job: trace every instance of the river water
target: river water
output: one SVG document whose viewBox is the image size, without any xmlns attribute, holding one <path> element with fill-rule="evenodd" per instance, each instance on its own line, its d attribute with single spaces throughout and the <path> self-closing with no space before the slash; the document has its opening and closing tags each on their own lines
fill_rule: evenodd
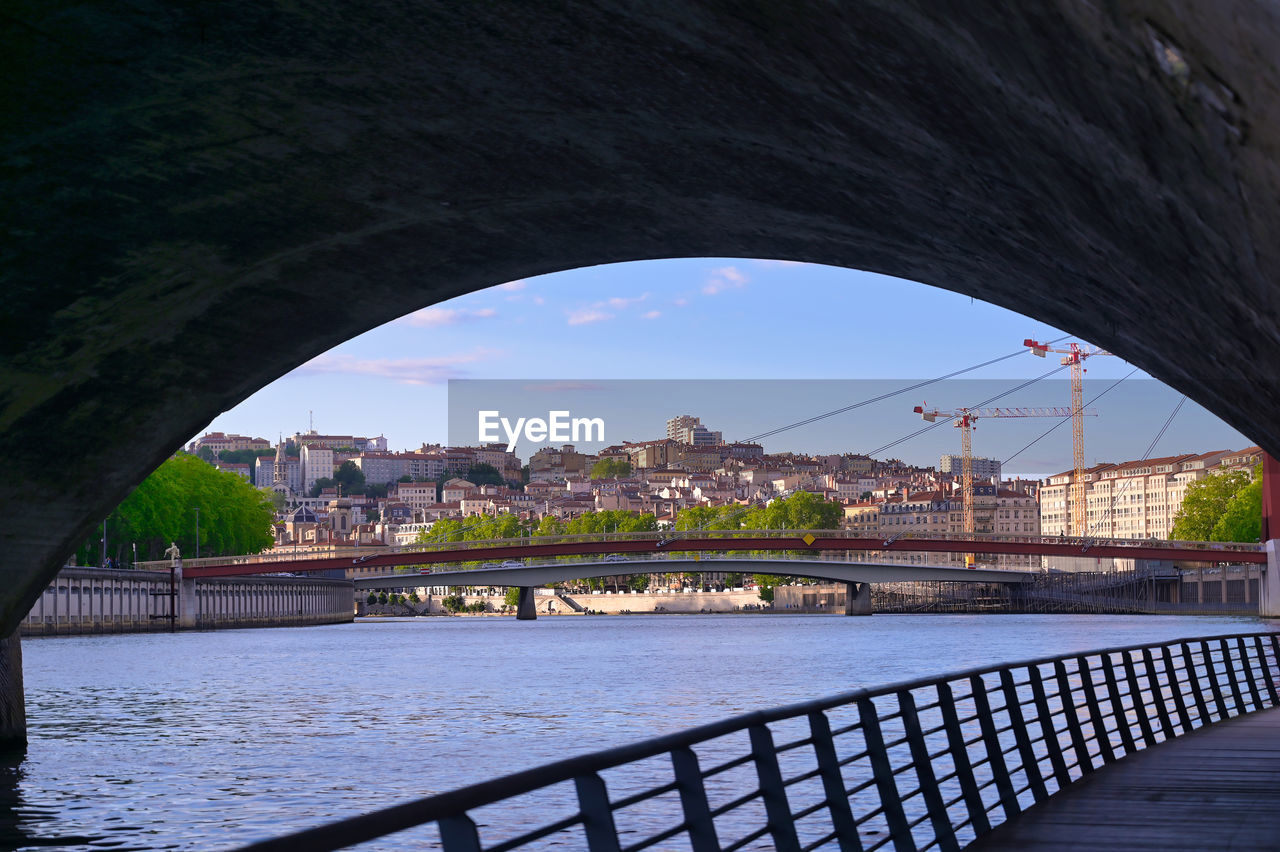
<svg viewBox="0 0 1280 852">
<path fill-rule="evenodd" d="M 30 741 L 27 759 L 0 779 L 0 848 L 157 849 L 227 848 L 464 785 L 527 767 L 779 704 L 981 665 L 1106 647 L 1280 627 L 1254 618 L 994 615 L 978 616 L 693 615 L 561 617 L 521 623 L 507 618 L 378 619 L 324 627 L 26 639 L 23 645 Z"/>
</svg>

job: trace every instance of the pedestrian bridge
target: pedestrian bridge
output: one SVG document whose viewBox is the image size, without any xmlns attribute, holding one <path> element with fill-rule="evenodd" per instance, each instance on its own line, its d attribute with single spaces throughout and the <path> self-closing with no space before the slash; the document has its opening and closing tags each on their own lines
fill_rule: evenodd
<svg viewBox="0 0 1280 852">
<path fill-rule="evenodd" d="M 534 559 L 615 554 L 631 557 L 673 553 L 738 553 L 754 551 L 781 551 L 817 555 L 824 553 L 865 554 L 873 560 L 881 553 L 967 553 L 1160 560 L 1199 563 L 1267 563 L 1267 553 L 1259 543 L 1202 542 L 969 533 L 951 534 L 898 534 L 887 539 L 847 530 L 694 530 L 688 531 L 567 535 L 487 540 L 434 542 L 393 547 L 380 546 L 288 549 L 278 549 L 258 554 L 184 559 L 186 576 L 194 578 L 288 572 L 292 573 L 344 569 L 354 566 L 377 567 Z M 168 562 L 138 562 L 137 567 L 147 570 L 165 570 Z"/>
<path fill-rule="evenodd" d="M 568 580 L 635 574 L 691 572 L 734 572 L 746 574 L 764 573 L 850 583 L 923 582 L 982 582 L 1020 584 L 1032 582 L 1033 574 L 1026 572 L 867 562 L 841 562 L 804 559 L 728 557 L 702 560 L 686 558 L 556 562 L 464 570 L 435 571 L 415 574 L 405 573 L 355 579 L 356 588 L 397 588 L 415 585 L 536 587 Z"/>
</svg>

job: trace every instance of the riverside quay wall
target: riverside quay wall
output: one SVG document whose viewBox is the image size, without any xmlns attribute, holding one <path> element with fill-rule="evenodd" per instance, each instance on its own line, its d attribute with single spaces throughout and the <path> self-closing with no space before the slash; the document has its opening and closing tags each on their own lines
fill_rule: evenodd
<svg viewBox="0 0 1280 852">
<path fill-rule="evenodd" d="M 352 621 L 354 615 L 352 582 L 348 580 L 261 576 L 177 581 L 171 597 L 170 573 L 78 567 L 63 568 L 20 624 L 21 634 L 29 636 L 158 631 L 171 630 L 170 603 L 172 598 L 178 629 L 202 629 L 317 625 Z"/>
</svg>

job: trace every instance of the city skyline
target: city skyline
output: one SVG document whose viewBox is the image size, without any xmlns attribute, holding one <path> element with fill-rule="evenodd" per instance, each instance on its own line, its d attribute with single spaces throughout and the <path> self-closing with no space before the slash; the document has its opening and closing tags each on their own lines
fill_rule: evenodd
<svg viewBox="0 0 1280 852">
<path fill-rule="evenodd" d="M 885 388 L 931 378 L 1020 350 L 1022 339 L 1054 340 L 1069 333 L 996 306 L 933 287 L 861 271 L 777 261 L 707 258 L 638 262 L 586 268 L 505 283 L 412 312 L 331 349 L 265 387 L 202 429 L 272 437 L 307 430 L 313 418 L 317 432 L 336 434 L 385 434 L 392 450 L 451 441 L 447 386 L 450 379 L 557 380 L 785 380 L 799 384 L 816 380 L 869 381 Z M 653 408 L 646 420 L 657 424 L 650 433 L 618 436 L 621 441 L 660 438 L 665 419 L 690 412 L 734 441 L 861 400 L 853 398 L 793 402 L 793 408 L 766 406 L 760 411 L 691 410 L 683 401 L 671 410 Z M 1254 443 L 1189 401 L 1154 452 L 1196 452 Z M 764 440 L 767 452 L 864 452 L 875 447 L 839 444 L 839 431 L 852 429 L 846 416 L 830 419 L 828 432 L 806 427 Z M 1140 457 L 1159 425 L 1126 424 L 1123 431 L 1132 447 L 1089 441 L 1089 457 L 1105 462 Z M 985 397 L 944 399 L 936 385 L 895 399 L 890 434 L 911 430 L 910 407 L 919 404 L 971 405 Z M 1026 353 L 964 376 L 976 379 L 1023 379 L 1043 375 L 1057 365 Z M 1117 356 L 1089 360 L 1085 399 L 1134 370 Z M 940 453 L 958 451 L 946 441 L 908 442 L 892 454 L 911 462 L 936 464 Z M 1031 457 L 1007 472 L 1051 473 L 1063 467 L 1054 453 Z M 1065 405 L 1066 395 L 1013 394 L 1000 405 Z M 1180 395 L 1167 388 L 1162 400 L 1141 411 L 1162 422 Z M 1047 439 L 1070 452 L 1069 428 Z M 1138 370 L 1116 398 L 1132 398 L 1131 383 L 1147 375 Z"/>
</svg>

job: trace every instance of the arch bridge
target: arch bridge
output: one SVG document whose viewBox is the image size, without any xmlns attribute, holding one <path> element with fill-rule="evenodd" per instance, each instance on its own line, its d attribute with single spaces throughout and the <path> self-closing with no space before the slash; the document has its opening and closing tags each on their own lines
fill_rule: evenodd
<svg viewBox="0 0 1280 852">
<path fill-rule="evenodd" d="M 65 560 L 133 486 L 208 422 L 277 377 L 352 336 L 442 299 L 531 275 L 613 262 L 668 257 L 768 257 L 870 270 L 969 294 L 1081 335 L 1190 395 L 1274 454 L 1280 449 L 1280 136 L 1280 7 L 1251 0 L 1148 0 L 944 3 L 922 0 L 782 4 L 731 0 L 635 4 L 588 0 L 551 10 L 511 0 L 480 4 L 265 2 L 226 15 L 203 3 L 170 8 L 92 0 L 74 5 L 18 3 L 0 34 L 4 221 L 0 353 L 0 636 L 8 636 Z M 16 638 L 0 640 L 0 736 L 21 728 L 20 661 Z M 1273 475 L 1266 500 L 1280 499 Z"/>
</svg>

